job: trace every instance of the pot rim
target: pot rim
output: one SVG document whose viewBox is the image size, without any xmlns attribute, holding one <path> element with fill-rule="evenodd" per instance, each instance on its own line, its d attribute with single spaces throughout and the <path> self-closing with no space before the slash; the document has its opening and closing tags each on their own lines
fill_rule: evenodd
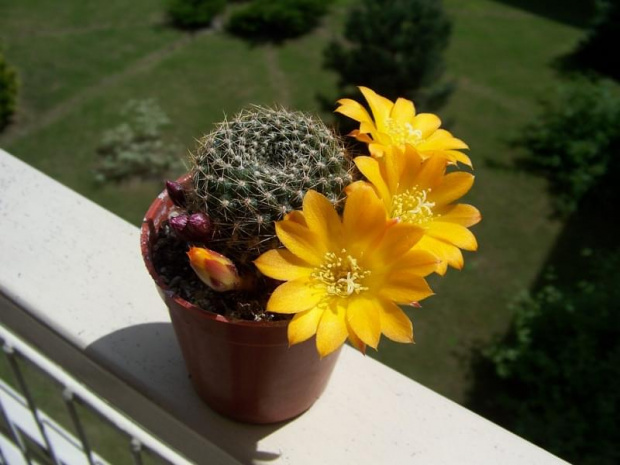
<svg viewBox="0 0 620 465">
<path fill-rule="evenodd" d="M 170 203 L 166 190 L 164 189 L 154 200 L 149 207 L 142 221 L 140 233 L 140 243 L 142 258 L 149 273 L 156 285 L 163 293 L 168 298 L 173 300 L 185 309 L 202 318 L 238 326 L 269 327 L 281 327 L 288 326 L 290 320 L 266 321 L 254 321 L 235 319 L 231 319 L 203 308 L 197 306 L 187 301 L 176 294 L 164 283 L 162 278 L 156 271 L 151 259 L 149 239 L 151 234 L 155 232 L 155 226 L 152 218 L 157 216 L 163 204 Z M 182 182 L 187 180 L 190 174 L 188 173 L 179 178 L 178 181 Z"/>
</svg>

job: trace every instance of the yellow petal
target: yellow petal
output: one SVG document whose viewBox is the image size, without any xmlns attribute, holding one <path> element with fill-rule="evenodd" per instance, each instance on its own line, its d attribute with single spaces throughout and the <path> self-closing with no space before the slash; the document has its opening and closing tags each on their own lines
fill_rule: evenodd
<svg viewBox="0 0 620 465">
<path fill-rule="evenodd" d="M 380 290 L 380 295 L 385 298 L 389 299 L 398 303 L 409 304 L 422 300 L 434 294 L 431 288 L 423 278 L 414 273 L 399 272 L 389 274 Z"/>
<path fill-rule="evenodd" d="M 367 101 L 374 117 L 375 125 L 380 132 L 386 132 L 386 122 L 390 115 L 393 105 L 392 101 L 379 95 L 370 89 L 362 86 L 358 87 Z"/>
<path fill-rule="evenodd" d="M 400 273 L 398 272 L 412 273 L 418 276 L 423 277 L 435 272 L 441 260 L 437 255 L 434 255 L 431 251 L 419 250 L 415 246 L 414 249 L 410 250 L 395 262 L 393 264 L 390 268 L 392 273 Z"/>
<path fill-rule="evenodd" d="M 305 195 L 303 201 L 303 214 L 309 229 L 318 237 L 318 240 L 325 244 L 327 249 L 331 250 L 337 247 L 333 247 L 332 244 L 340 244 L 342 237 L 342 228 L 340 219 L 332 203 L 324 196 L 313 190 L 308 190 Z"/>
<path fill-rule="evenodd" d="M 394 120 L 400 123 L 410 123 L 414 119 L 415 115 L 415 107 L 413 102 L 409 100 L 402 98 L 398 98 L 395 103 L 391 111 L 390 117 Z"/>
<path fill-rule="evenodd" d="M 365 355 L 366 353 L 366 345 L 355 333 L 347 321 L 347 323 L 348 339 L 351 345 Z"/>
<path fill-rule="evenodd" d="M 423 229 L 412 224 L 403 223 L 399 223 L 388 227 L 385 233 L 377 247 L 368 251 L 368 255 L 367 260 L 369 260 L 370 269 L 379 269 L 395 262 L 411 249 L 420 239 L 424 233 Z"/>
<path fill-rule="evenodd" d="M 301 278 L 292 281 L 286 282 L 277 287 L 272 294 L 267 304 L 267 310 L 271 312 L 289 314 L 296 313 L 307 310 L 317 305 L 324 294 L 321 290 L 312 287 L 307 279 Z"/>
<path fill-rule="evenodd" d="M 435 221 L 430 224 L 426 232 L 430 236 L 456 246 L 462 249 L 473 251 L 477 250 L 477 242 L 472 232 L 465 227 L 458 224 Z"/>
<path fill-rule="evenodd" d="M 307 225 L 306 221 L 302 212 L 298 210 L 294 210 L 288 213 L 287 213 L 284 219 L 284 220 L 293 222 L 301 225 L 307 227 Z"/>
<path fill-rule="evenodd" d="M 391 205 L 391 193 L 381 173 L 379 162 L 375 158 L 364 156 L 359 156 L 354 158 L 354 162 L 362 174 L 373 184 L 377 191 L 377 192 L 387 205 Z"/>
<path fill-rule="evenodd" d="M 456 162 L 462 163 L 468 166 L 474 168 L 470 158 L 462 152 L 454 150 L 446 150 L 442 152 L 445 157 L 449 159 L 452 164 L 456 164 Z"/>
<path fill-rule="evenodd" d="M 342 346 L 348 337 L 348 333 L 345 318 L 346 309 L 333 303 L 329 308 L 325 309 L 318 325 L 316 341 L 317 349 L 322 358 L 328 355 Z"/>
<path fill-rule="evenodd" d="M 444 180 L 444 174 L 447 166 L 447 162 L 444 158 L 436 157 L 434 158 L 430 158 L 424 161 L 415 180 L 415 185 L 419 186 L 420 189 L 431 189 L 430 193 L 432 194 L 433 190 L 437 189 L 437 186 L 441 185 Z"/>
<path fill-rule="evenodd" d="M 285 219 L 276 223 L 276 234 L 285 247 L 295 255 L 301 259 L 314 266 L 320 265 L 327 250 L 324 243 L 320 241 L 319 237 L 307 228 L 297 222 Z"/>
<path fill-rule="evenodd" d="M 380 319 L 381 323 L 381 331 L 388 338 L 397 342 L 406 343 L 413 343 L 413 327 L 412 322 L 399 306 L 388 300 L 382 300 Z"/>
<path fill-rule="evenodd" d="M 415 246 L 414 250 L 425 250 L 438 257 L 441 261 L 438 265 L 436 272 L 442 276 L 446 273 L 448 265 L 458 270 L 462 269 L 464 262 L 462 253 L 458 247 L 427 235 L 425 235 Z"/>
<path fill-rule="evenodd" d="M 469 149 L 468 145 L 463 141 L 453 137 L 451 133 L 442 129 L 438 129 L 422 142 L 417 145 L 418 150 L 428 151 L 439 150 Z"/>
<path fill-rule="evenodd" d="M 446 205 L 458 199 L 467 193 L 472 187 L 474 180 L 474 175 L 460 171 L 450 173 L 443 177 L 443 182 L 429 193 L 428 199 L 440 206 Z"/>
<path fill-rule="evenodd" d="M 254 263 L 260 271 L 264 275 L 274 279 L 286 281 L 293 280 L 309 276 L 313 268 L 304 261 L 293 254 L 289 251 L 284 249 L 273 249 L 264 253 L 255 260 Z"/>
<path fill-rule="evenodd" d="M 372 122 L 372 120 L 366 109 L 359 103 L 351 99 L 344 98 L 337 101 L 340 105 L 335 111 L 361 123 L 364 122 Z"/>
<path fill-rule="evenodd" d="M 441 120 L 436 115 L 428 113 L 422 113 L 414 117 L 412 125 L 414 129 L 421 131 L 422 135 L 422 139 L 426 139 L 431 136 L 434 132 L 438 130 L 441 125 Z"/>
<path fill-rule="evenodd" d="M 303 342 L 310 338 L 316 334 L 318 325 L 323 313 L 323 309 L 319 307 L 315 307 L 296 314 L 289 323 L 288 328 L 288 337 L 289 345 L 292 345 Z"/>
<path fill-rule="evenodd" d="M 346 313 L 348 323 L 350 327 L 359 338 L 367 345 L 376 349 L 381 335 L 380 311 L 378 302 L 374 299 L 369 299 L 361 296 L 357 296 L 349 301 Z"/>
<path fill-rule="evenodd" d="M 346 201 L 343 214 L 343 225 L 344 235 L 347 241 L 346 247 L 349 252 L 355 255 L 366 250 L 369 246 L 381 237 L 384 232 L 387 219 L 385 208 L 381 200 L 377 196 L 374 190 L 368 183 L 364 184 L 356 184 L 357 187 L 349 192 Z"/>
<path fill-rule="evenodd" d="M 476 224 L 482 219 L 478 209 L 468 204 L 457 204 L 455 205 L 450 205 L 435 209 L 434 213 L 441 222 L 449 222 L 459 224 L 466 227 L 470 227 Z"/>
</svg>

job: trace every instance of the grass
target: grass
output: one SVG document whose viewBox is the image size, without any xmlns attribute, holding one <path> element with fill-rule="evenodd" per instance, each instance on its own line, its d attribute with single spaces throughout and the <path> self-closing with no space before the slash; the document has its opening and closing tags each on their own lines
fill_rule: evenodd
<svg viewBox="0 0 620 465">
<path fill-rule="evenodd" d="M 104 2 L 67 0 L 59 13 L 52 13 L 52 4 L 41 0 L 30 0 L 0 7 L 0 27 L 8 61 L 18 68 L 24 85 L 16 124 L 0 136 L 1 147 L 137 225 L 154 195 L 161 189 L 161 183 L 141 182 L 102 186 L 95 184 L 91 172 L 102 131 L 120 123 L 119 111 L 128 99 L 155 97 L 174 123 L 166 132 L 166 138 L 191 148 L 196 137 L 209 130 L 214 122 L 250 103 L 280 104 L 320 113 L 317 94 L 336 95 L 335 76 L 321 68 L 321 51 L 341 29 L 347 6 L 354 1 L 338 0 L 325 24 L 311 35 L 276 46 L 253 46 L 220 32 L 189 35 L 165 28 L 159 0 L 139 0 L 129 3 L 118 0 Z M 417 343 L 414 347 L 383 342 L 375 357 L 405 374 L 456 401 L 463 401 L 469 385 L 471 349 L 503 333 L 512 319 L 506 304 L 518 292 L 534 283 L 563 225 L 550 219 L 550 205 L 544 181 L 500 166 L 509 164 L 518 155 L 505 141 L 536 113 L 537 101 L 559 84 L 551 65 L 555 58 L 571 50 L 583 31 L 550 15 L 540 16 L 513 6 L 514 2 L 444 0 L 445 7 L 454 21 L 454 30 L 447 56 L 447 74 L 457 82 L 457 89 L 440 115 L 456 135 L 469 143 L 478 178 L 468 201 L 481 209 L 484 221 L 474 229 L 480 244 L 479 253 L 466 255 L 466 268 L 433 282 L 437 295 L 412 312 Z"/>
</svg>

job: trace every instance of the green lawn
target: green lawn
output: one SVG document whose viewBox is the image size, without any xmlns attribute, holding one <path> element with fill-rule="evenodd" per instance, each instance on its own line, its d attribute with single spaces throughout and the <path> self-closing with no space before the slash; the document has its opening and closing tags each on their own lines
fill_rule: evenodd
<svg viewBox="0 0 620 465">
<path fill-rule="evenodd" d="M 349 0 L 337 0 L 330 16 L 314 34 L 277 46 L 252 46 L 218 31 L 190 35 L 165 28 L 160 0 L 108 1 L 65 0 L 61 6 L 41 0 L 0 3 L 0 32 L 8 60 L 18 68 L 24 85 L 16 124 L 0 136 L 3 148 L 137 225 L 160 184 L 151 182 L 133 182 L 119 186 L 98 186 L 90 173 L 102 131 L 120 124 L 119 111 L 129 99 L 154 97 L 173 121 L 165 136 L 191 149 L 194 139 L 211 129 L 213 123 L 249 103 L 280 104 L 320 113 L 317 94 L 336 95 L 334 74 L 321 69 L 321 49 L 341 30 Z M 550 207 L 544 181 L 512 170 L 493 167 L 508 164 L 517 154 L 505 141 L 536 114 L 537 102 L 560 82 L 550 66 L 555 57 L 570 51 L 583 32 L 548 15 L 539 16 L 505 2 L 487 0 L 443 1 L 454 22 L 454 32 L 447 56 L 448 76 L 457 82 L 457 89 L 440 115 L 458 137 L 469 142 L 478 180 L 468 200 L 482 210 L 483 222 L 474 228 L 480 244 L 480 252 L 466 256 L 466 268 L 433 283 L 437 294 L 413 313 L 417 344 L 413 347 L 383 342 L 376 357 L 408 376 L 457 401 L 463 401 L 469 384 L 471 350 L 504 331 L 512 318 L 505 305 L 519 291 L 534 283 L 562 225 L 549 219 Z"/>
</svg>

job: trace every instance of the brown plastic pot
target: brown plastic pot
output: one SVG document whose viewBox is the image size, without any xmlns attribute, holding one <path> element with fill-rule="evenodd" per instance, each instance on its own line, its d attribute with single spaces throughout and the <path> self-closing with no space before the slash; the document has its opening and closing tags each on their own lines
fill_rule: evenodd
<svg viewBox="0 0 620 465">
<path fill-rule="evenodd" d="M 146 266 L 168 307 L 172 322 L 194 389 L 212 409 L 232 419 L 252 423 L 274 423 L 292 418 L 306 411 L 318 398 L 324 390 L 338 358 L 339 350 L 322 359 L 317 354 L 314 338 L 289 348 L 287 336 L 287 321 L 267 322 L 255 322 L 232 320 L 196 306 L 175 295 L 163 282 L 152 264 L 151 248 L 161 223 L 167 219 L 172 204 L 164 190 L 156 199 L 147 212 L 141 228 L 141 249 Z"/>
</svg>

